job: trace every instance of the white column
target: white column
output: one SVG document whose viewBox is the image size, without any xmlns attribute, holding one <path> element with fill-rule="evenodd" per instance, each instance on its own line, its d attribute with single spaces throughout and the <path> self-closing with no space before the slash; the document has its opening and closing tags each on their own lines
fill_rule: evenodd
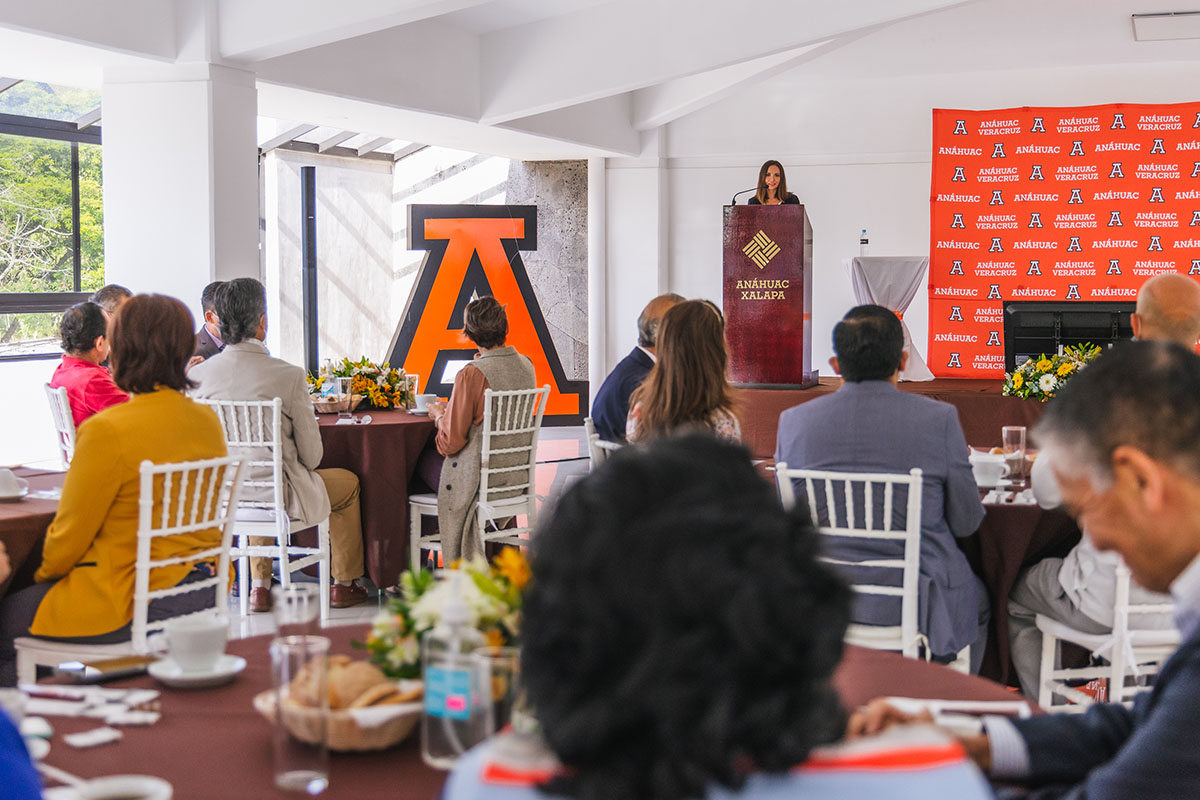
<svg viewBox="0 0 1200 800">
<path fill-rule="evenodd" d="M 668 172 L 657 132 L 646 132 L 645 136 L 650 140 L 641 157 L 628 159 L 612 158 L 606 160 L 605 222 L 606 272 L 605 343 L 605 374 L 636 344 L 636 320 L 646 303 L 654 297 L 671 290 L 669 283 L 669 193 Z"/>
<path fill-rule="evenodd" d="M 257 99 L 253 73 L 206 63 L 194 63 L 143 70 L 106 72 L 103 89 L 103 161 L 106 279 L 137 292 L 155 292 L 179 297 L 199 317 L 199 296 L 206 283 L 238 277 L 261 277 L 258 248 L 259 192 L 256 133 Z"/>
</svg>

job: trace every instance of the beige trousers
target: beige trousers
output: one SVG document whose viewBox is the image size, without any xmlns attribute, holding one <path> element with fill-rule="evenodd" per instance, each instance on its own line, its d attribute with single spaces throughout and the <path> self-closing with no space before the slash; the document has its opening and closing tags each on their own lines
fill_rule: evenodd
<svg viewBox="0 0 1200 800">
<path fill-rule="evenodd" d="M 364 554 L 359 497 L 360 487 L 358 477 L 349 470 L 337 468 L 315 470 L 324 483 L 330 500 L 331 510 L 329 524 L 331 559 L 330 569 L 333 580 L 349 581 L 364 575 Z M 251 578 L 269 582 L 272 574 L 272 558 L 251 558 Z M 250 545 L 274 545 L 274 539 L 263 537 L 250 537 Z"/>
</svg>

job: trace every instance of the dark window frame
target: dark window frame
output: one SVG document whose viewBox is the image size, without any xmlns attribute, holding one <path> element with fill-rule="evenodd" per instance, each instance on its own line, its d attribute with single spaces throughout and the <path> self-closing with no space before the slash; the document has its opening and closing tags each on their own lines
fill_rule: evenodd
<svg viewBox="0 0 1200 800">
<path fill-rule="evenodd" d="M 53 120 L 0 113 L 0 134 L 68 142 L 71 148 L 71 184 L 73 271 L 71 292 L 48 292 L 24 293 L 0 291 L 0 314 L 37 313 L 61 313 L 74 304 L 86 301 L 92 293 L 81 291 L 82 256 L 80 224 L 81 210 L 79 144 L 102 145 L 102 132 L 100 126 L 91 126 L 80 129 L 74 122 Z M 0 355 L 0 362 L 35 360 L 59 358 L 61 353 Z"/>
</svg>

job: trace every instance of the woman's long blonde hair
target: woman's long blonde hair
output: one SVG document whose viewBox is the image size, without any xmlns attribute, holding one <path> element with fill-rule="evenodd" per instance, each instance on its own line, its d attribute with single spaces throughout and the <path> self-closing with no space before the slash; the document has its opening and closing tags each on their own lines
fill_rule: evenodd
<svg viewBox="0 0 1200 800">
<path fill-rule="evenodd" d="M 720 410 L 732 413 L 734 406 L 732 388 L 726 379 L 727 357 L 722 320 L 709 305 L 700 301 L 685 301 L 668 310 L 662 319 L 657 336 L 656 363 L 641 386 L 632 394 L 631 407 L 639 405 L 637 430 L 639 440 L 646 440 L 689 428 L 712 428 L 714 412 Z"/>
</svg>

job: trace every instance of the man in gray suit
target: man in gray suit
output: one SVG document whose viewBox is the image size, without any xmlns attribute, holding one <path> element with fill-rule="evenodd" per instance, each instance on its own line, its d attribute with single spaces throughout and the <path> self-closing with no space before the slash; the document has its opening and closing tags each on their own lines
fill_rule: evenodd
<svg viewBox="0 0 1200 800">
<path fill-rule="evenodd" d="M 985 514 L 968 459 L 968 449 L 954 406 L 897 389 L 898 376 L 905 362 L 902 327 L 894 313 L 880 306 L 869 305 L 853 308 L 834 329 L 832 366 L 846 381 L 837 392 L 786 410 L 780 417 L 775 458 L 791 467 L 850 472 L 906 473 L 915 466 L 923 471 L 918 627 L 928 638 L 935 661 L 950 662 L 963 647 L 971 646 L 971 669 L 976 673 L 982 658 L 989 615 L 986 591 L 954 540 L 974 533 Z M 857 599 L 853 620 L 863 624 L 898 625 L 899 605 L 894 598 L 862 595 Z M 871 543 L 869 548 L 845 540 L 835 540 L 825 548 L 833 558 L 858 561 L 897 553 L 890 543 Z M 887 580 L 896 576 L 896 570 L 862 573 L 872 568 L 850 568 L 860 579 Z"/>
<path fill-rule="evenodd" d="M 358 477 L 345 469 L 316 469 L 324 453 L 303 369 L 269 355 L 263 340 L 266 332 L 266 304 L 264 286 L 255 279 L 241 278 L 225 283 L 217 292 L 216 304 L 224 350 L 192 368 L 188 377 L 199 384 L 193 397 L 232 400 L 261 400 L 282 399 L 281 429 L 286 511 L 291 518 L 312 526 L 328 517 L 330 521 L 331 574 L 336 584 L 331 588 L 330 605 L 339 609 L 365 602 L 368 591 L 355 581 L 364 574 Z M 253 586 L 249 600 L 253 611 L 270 611 L 271 559 L 255 558 L 250 560 Z M 251 544 L 270 544 L 273 540 L 252 536 Z"/>
</svg>

